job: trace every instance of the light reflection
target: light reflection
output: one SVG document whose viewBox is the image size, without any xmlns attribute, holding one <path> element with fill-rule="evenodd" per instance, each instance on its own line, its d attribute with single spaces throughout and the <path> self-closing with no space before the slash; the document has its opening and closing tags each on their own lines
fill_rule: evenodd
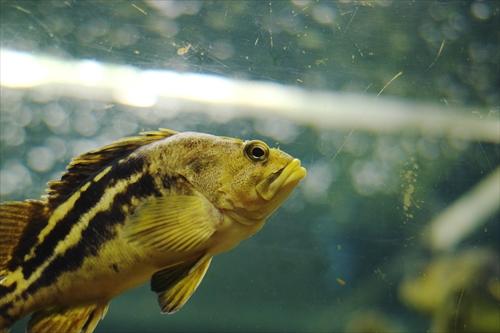
<svg viewBox="0 0 500 333">
<path fill-rule="evenodd" d="M 16 160 L 8 160 L 4 162 L 2 169 L 0 169 L 0 195 L 4 196 L 11 195 L 16 195 L 23 194 L 26 190 L 32 183 L 31 172 L 22 164 Z"/>
<path fill-rule="evenodd" d="M 48 69 L 40 64 L 34 57 L 26 53 L 21 53 L 2 49 L 0 52 L 0 81 L 3 86 L 15 88 L 27 87 L 31 87 L 42 83 L 49 74 Z"/>
<path fill-rule="evenodd" d="M 52 149 L 45 147 L 36 147 L 29 150 L 27 154 L 27 163 L 29 167 L 33 170 L 37 172 L 45 172 L 50 171 L 53 166 L 55 162 L 55 157 L 53 153 Z"/>
<path fill-rule="evenodd" d="M 491 9 L 488 3 L 487 2 L 479 1 L 474 1 L 471 5 L 471 12 L 475 18 L 479 19 L 480 20 L 486 20 L 490 18 L 491 13 Z"/>
<path fill-rule="evenodd" d="M 331 166 L 328 162 L 320 161 L 308 166 L 308 174 L 304 181 L 302 188 L 304 195 L 308 201 L 317 203 L 319 202 L 323 202 L 326 200 L 328 191 L 329 191 L 331 183 L 335 180 L 336 176 L 333 171 Z"/>
</svg>

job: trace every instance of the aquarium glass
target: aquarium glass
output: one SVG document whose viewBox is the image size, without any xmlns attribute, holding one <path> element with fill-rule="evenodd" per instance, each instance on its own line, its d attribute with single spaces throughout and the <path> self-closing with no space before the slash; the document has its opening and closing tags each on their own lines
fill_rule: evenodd
<svg viewBox="0 0 500 333">
<path fill-rule="evenodd" d="M 155 110 L 99 101 L 2 87 L 0 102 L 0 201 L 40 198 L 48 181 L 59 177 L 72 157 L 120 138 L 161 127 L 184 131 L 196 131 L 246 139 L 260 139 L 300 159 L 309 172 L 306 178 L 260 232 L 231 251 L 215 257 L 203 282 L 188 303 L 175 315 L 160 315 L 157 298 L 147 283 L 114 299 L 104 320 L 98 325 L 96 332 L 498 332 L 500 328 L 500 223 L 498 210 L 500 178 L 489 178 L 500 165 L 499 143 L 432 136 L 419 132 L 376 133 L 359 130 L 322 128 L 271 115 L 218 118 L 199 111 Z M 232 79 L 270 82 L 315 91 L 369 95 L 443 107 L 448 110 L 498 124 L 500 108 L 500 1 L 339 0 L 241 1 L 93 0 L 89 1 L 61 0 L 27 1 L 0 0 L 0 48 L 66 60 L 87 60 L 100 63 L 132 66 L 142 70 L 154 69 L 215 75 Z M 498 203 L 482 208 L 483 198 L 464 213 L 476 222 L 456 243 L 436 249 L 431 240 L 431 224 L 447 210 L 482 189 L 485 180 L 499 189 L 490 194 Z M 23 332 L 27 319 L 15 325 L 12 332 Z M 443 233 L 456 231 L 452 222 Z"/>
</svg>

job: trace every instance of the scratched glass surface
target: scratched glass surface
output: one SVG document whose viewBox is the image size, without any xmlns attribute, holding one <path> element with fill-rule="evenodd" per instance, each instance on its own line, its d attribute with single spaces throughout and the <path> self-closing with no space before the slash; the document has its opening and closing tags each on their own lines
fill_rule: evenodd
<svg viewBox="0 0 500 333">
<path fill-rule="evenodd" d="M 113 104 L 67 98 L 51 98 L 24 90 L 2 89 L 0 121 L 0 195 L 1 201 L 40 197 L 47 181 L 58 177 L 71 157 L 121 137 L 161 127 L 264 140 L 300 158 L 308 170 L 308 176 L 283 207 L 274 214 L 262 231 L 230 252 L 216 257 L 199 289 L 181 311 L 171 316 L 163 316 L 147 283 L 116 298 L 95 332 L 225 332 L 411 332 L 424 331 L 487 332 L 498 331 L 500 304 L 499 260 L 500 228 L 498 209 L 474 227 L 457 245 L 439 254 L 429 249 L 426 230 L 432 220 L 468 192 L 498 167 L 500 159 L 499 145 L 409 134 L 391 135 L 368 134 L 357 131 L 328 131 L 283 120 L 244 118 L 217 121 L 200 113 L 156 112 Z M 231 78 L 269 81 L 311 89 L 400 97 L 410 101 L 426 101 L 442 105 L 466 107 L 477 119 L 499 119 L 500 100 L 500 1 L 311 1 L 307 0 L 277 1 L 11 1 L 0 1 L 0 47 L 69 59 L 86 59 L 138 67 L 215 74 Z M 14 327 L 13 332 L 22 332 L 26 320 Z"/>
</svg>

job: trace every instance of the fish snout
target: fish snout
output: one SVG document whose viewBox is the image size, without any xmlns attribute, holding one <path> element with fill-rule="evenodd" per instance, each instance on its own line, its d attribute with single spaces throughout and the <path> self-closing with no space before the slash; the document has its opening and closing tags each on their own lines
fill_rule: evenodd
<svg viewBox="0 0 500 333">
<path fill-rule="evenodd" d="M 300 160 L 295 158 L 284 167 L 275 172 L 257 184 L 256 188 L 257 192 L 264 200 L 269 201 L 276 197 L 281 193 L 287 194 L 306 176 L 307 172 L 305 168 L 301 166 Z"/>
</svg>

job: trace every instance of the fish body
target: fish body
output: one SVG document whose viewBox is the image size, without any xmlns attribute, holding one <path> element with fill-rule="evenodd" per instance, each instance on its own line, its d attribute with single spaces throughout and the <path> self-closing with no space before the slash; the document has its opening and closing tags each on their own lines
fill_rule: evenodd
<svg viewBox="0 0 500 333">
<path fill-rule="evenodd" d="M 17 320 L 33 312 L 27 331 L 33 333 L 57 331 L 76 332 L 92 332 L 105 314 L 110 300 L 115 296 L 150 279 L 152 290 L 157 293 L 162 312 L 171 313 L 180 309 L 196 289 L 208 268 L 213 256 L 231 249 L 261 229 L 267 217 L 284 201 L 306 173 L 298 160 L 257 140 L 249 141 L 192 132 L 180 133 L 164 129 L 121 140 L 74 158 L 60 180 L 49 182 L 48 194 L 40 200 L 4 203 L 0 205 L 0 332 Z"/>
</svg>

